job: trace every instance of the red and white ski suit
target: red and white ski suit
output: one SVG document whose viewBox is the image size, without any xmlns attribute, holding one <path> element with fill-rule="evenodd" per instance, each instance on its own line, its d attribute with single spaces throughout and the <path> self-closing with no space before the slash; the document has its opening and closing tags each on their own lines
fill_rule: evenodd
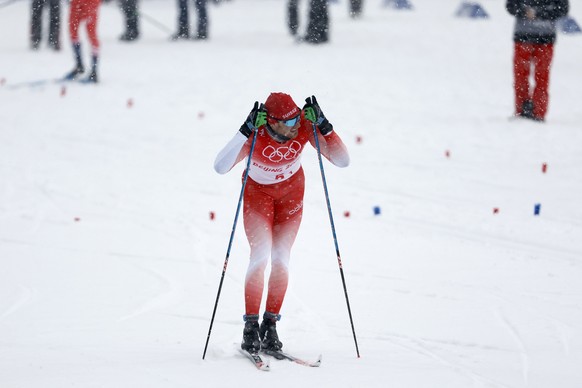
<svg viewBox="0 0 582 388">
<path fill-rule="evenodd" d="M 99 11 L 100 0 L 72 0 L 70 6 L 69 29 L 72 44 L 79 43 L 79 36 L 78 32 L 81 21 L 86 21 L 86 26 L 87 32 L 92 49 L 93 55 L 99 55 L 99 48 L 100 44 L 97 35 L 98 9 Z"/>
<path fill-rule="evenodd" d="M 218 155 L 215 162 L 215 170 L 223 175 L 240 161 L 248 157 L 253 137 L 258 136 L 251 160 L 248 178 L 244 193 L 244 209 L 243 214 L 245 231 L 250 245 L 250 259 L 245 282 L 245 303 L 246 315 L 259 315 L 264 286 L 264 273 L 269 260 L 271 258 L 271 271 L 268 284 L 266 311 L 279 315 L 288 284 L 288 266 L 290 258 L 290 251 L 295 240 L 302 218 L 304 188 L 304 176 L 300 160 L 307 141 L 315 147 L 315 140 L 311 123 L 304 118 L 302 113 L 299 132 L 296 138 L 280 144 L 270 136 L 264 126 L 247 138 L 238 131 L 235 136 Z M 321 152 L 330 162 L 339 167 L 346 167 L 349 163 L 349 157 L 346 147 L 338 135 L 333 131 L 325 136 L 318 134 Z"/>
</svg>

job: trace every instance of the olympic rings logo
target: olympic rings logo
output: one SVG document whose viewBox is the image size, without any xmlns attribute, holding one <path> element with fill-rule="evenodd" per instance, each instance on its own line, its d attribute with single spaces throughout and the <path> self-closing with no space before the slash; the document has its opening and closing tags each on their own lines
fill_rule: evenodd
<svg viewBox="0 0 582 388">
<path fill-rule="evenodd" d="M 284 160 L 288 161 L 291 160 L 296 159 L 302 148 L 301 144 L 297 141 L 293 141 L 289 146 L 283 146 L 276 148 L 270 145 L 264 148 L 262 153 L 264 157 L 268 158 L 272 162 L 280 162 Z"/>
</svg>

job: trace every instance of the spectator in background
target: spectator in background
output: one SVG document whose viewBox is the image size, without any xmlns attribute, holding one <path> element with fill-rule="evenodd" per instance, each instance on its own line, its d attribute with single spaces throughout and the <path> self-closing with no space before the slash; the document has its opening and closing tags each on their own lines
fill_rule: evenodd
<svg viewBox="0 0 582 388">
<path fill-rule="evenodd" d="M 297 36 L 299 23 L 298 6 L 298 0 L 289 0 L 288 5 L 288 26 L 290 30 L 291 35 L 296 36 Z"/>
<path fill-rule="evenodd" d="M 120 4 L 125 20 L 125 32 L 118 38 L 122 41 L 130 42 L 135 40 L 139 38 L 139 21 L 138 0 L 120 0 Z"/>
<path fill-rule="evenodd" d="M 50 7 L 49 14 L 50 19 L 48 41 L 49 47 L 57 51 L 60 50 L 60 0 L 32 0 L 31 13 L 31 27 L 30 32 L 31 48 L 35 50 L 39 48 L 42 37 L 42 19 L 44 6 Z"/>
<path fill-rule="evenodd" d="M 514 60 L 513 64 L 514 72 L 515 116 L 528 118 L 537 121 L 544 121 L 547 112 L 549 99 L 549 76 L 556 36 L 556 20 L 567 15 L 569 8 L 568 0 L 506 0 L 506 10 L 515 17 L 514 36 Z M 530 89 L 529 78 L 533 66 L 535 85 Z"/>
<path fill-rule="evenodd" d="M 327 42 L 329 39 L 329 19 L 328 4 L 327 0 L 311 0 L 310 2 L 309 19 L 305 41 L 309 43 L 318 44 Z"/>
<path fill-rule="evenodd" d="M 297 37 L 299 27 L 298 4 L 298 0 L 289 0 L 288 5 L 288 24 L 290 31 L 293 36 L 296 36 L 298 41 L 303 41 L 315 44 L 324 43 L 329 40 L 329 17 L 327 0 L 310 0 L 309 9 L 309 18 L 306 35 L 303 37 Z"/>
<path fill-rule="evenodd" d="M 88 77 L 83 81 L 89 83 L 98 83 L 97 71 L 99 56 L 99 50 L 100 44 L 97 35 L 98 12 L 100 3 L 100 0 L 71 0 L 69 22 L 69 30 L 76 62 L 75 68 L 65 76 L 65 80 L 76 80 L 85 70 L 81 54 L 81 45 L 78 32 L 81 22 L 85 22 L 88 35 L 92 50 L 92 63 L 91 70 Z"/>
<path fill-rule="evenodd" d="M 357 18 L 361 16 L 362 12 L 362 10 L 363 0 L 350 0 L 350 16 L 353 18 Z"/>
<path fill-rule="evenodd" d="M 189 16 L 188 3 L 189 0 L 178 0 L 178 31 L 170 37 L 173 40 L 185 39 L 204 40 L 208 38 L 208 25 L 207 4 L 207 0 L 194 0 L 194 3 L 198 16 L 197 35 L 190 36 Z"/>
</svg>

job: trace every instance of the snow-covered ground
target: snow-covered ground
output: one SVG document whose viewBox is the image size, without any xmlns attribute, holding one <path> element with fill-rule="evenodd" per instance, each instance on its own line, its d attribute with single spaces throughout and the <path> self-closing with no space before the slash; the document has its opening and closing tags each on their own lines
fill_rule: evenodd
<svg viewBox="0 0 582 388">
<path fill-rule="evenodd" d="M 211 26 L 209 42 L 169 42 L 163 29 L 142 19 L 142 38 L 132 45 L 118 42 L 122 21 L 116 2 L 102 5 L 99 28 L 102 45 L 101 84 L 10 88 L 20 82 L 61 76 L 74 65 L 65 27 L 62 52 L 28 50 L 28 1 L 0 8 L 0 352 L 0 388 L 122 387 L 378 387 L 443 388 L 491 387 L 576 388 L 582 384 L 582 84 L 582 36 L 559 35 L 551 77 L 551 102 L 546 124 L 512 120 L 512 18 L 505 12 L 503 0 L 482 0 L 492 18 L 478 21 L 454 18 L 459 0 L 413 0 L 414 11 L 384 9 L 380 0 L 366 0 L 363 18 L 351 20 L 345 0 L 332 4 L 332 43 L 322 46 L 296 45 L 287 33 L 283 0 L 237 0 L 210 7 Z M 307 368 L 287 362 L 272 362 L 272 372 L 259 372 L 236 351 L 242 332 L 243 283 L 249 249 L 241 225 L 237 230 L 206 359 L 202 355 L 240 189 L 241 164 L 224 177 L 213 172 L 213 158 L 239 127 L 255 100 L 264 101 L 270 91 L 288 91 L 301 106 L 304 98 L 314 93 L 351 152 L 352 166 L 340 170 L 324 162 L 361 357 L 357 358 L 335 253 L 315 150 L 306 151 L 303 160 L 307 178 L 304 219 L 292 256 L 291 283 L 278 328 L 286 350 L 307 358 L 324 355 L 321 368 Z M 143 0 L 142 11 L 174 30 L 176 13 L 174 1 Z M 582 0 L 571 0 L 571 15 L 582 21 Z M 535 203 L 541 204 L 540 216 L 533 216 Z"/>
</svg>

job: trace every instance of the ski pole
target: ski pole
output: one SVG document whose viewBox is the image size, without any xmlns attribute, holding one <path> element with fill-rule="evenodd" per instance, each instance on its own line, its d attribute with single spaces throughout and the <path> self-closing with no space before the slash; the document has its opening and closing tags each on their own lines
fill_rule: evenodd
<svg viewBox="0 0 582 388">
<path fill-rule="evenodd" d="M 229 259 L 231 249 L 238 219 L 239 214 L 246 184 L 249 172 L 252 155 L 254 150 L 257 137 L 256 133 L 257 129 L 255 127 L 254 136 L 251 145 L 245 171 L 242 185 L 239 197 L 235 215 L 231 233 L 229 242 L 223 267 L 218 289 L 211 320 L 207 337 L 202 359 L 204 360 L 207 350 L 212 329 L 222 288 Z"/>
<path fill-rule="evenodd" d="M 172 33 L 172 30 L 164 24 L 160 22 L 156 19 L 150 16 L 142 11 L 138 12 L 138 15 L 148 22 L 156 27 L 160 30 L 167 33 Z"/>
<path fill-rule="evenodd" d="M 359 350 L 356 335 L 352 316 L 348 294 L 341 258 L 337 238 L 328 191 L 324 169 L 321 155 L 321 151 L 318 136 L 316 125 L 317 124 L 313 123 L 313 130 L 321 175 L 323 184 L 326 201 L 332 232 L 337 258 L 339 268 L 344 291 L 351 327 L 356 349 L 357 357 L 360 358 Z"/>
</svg>

